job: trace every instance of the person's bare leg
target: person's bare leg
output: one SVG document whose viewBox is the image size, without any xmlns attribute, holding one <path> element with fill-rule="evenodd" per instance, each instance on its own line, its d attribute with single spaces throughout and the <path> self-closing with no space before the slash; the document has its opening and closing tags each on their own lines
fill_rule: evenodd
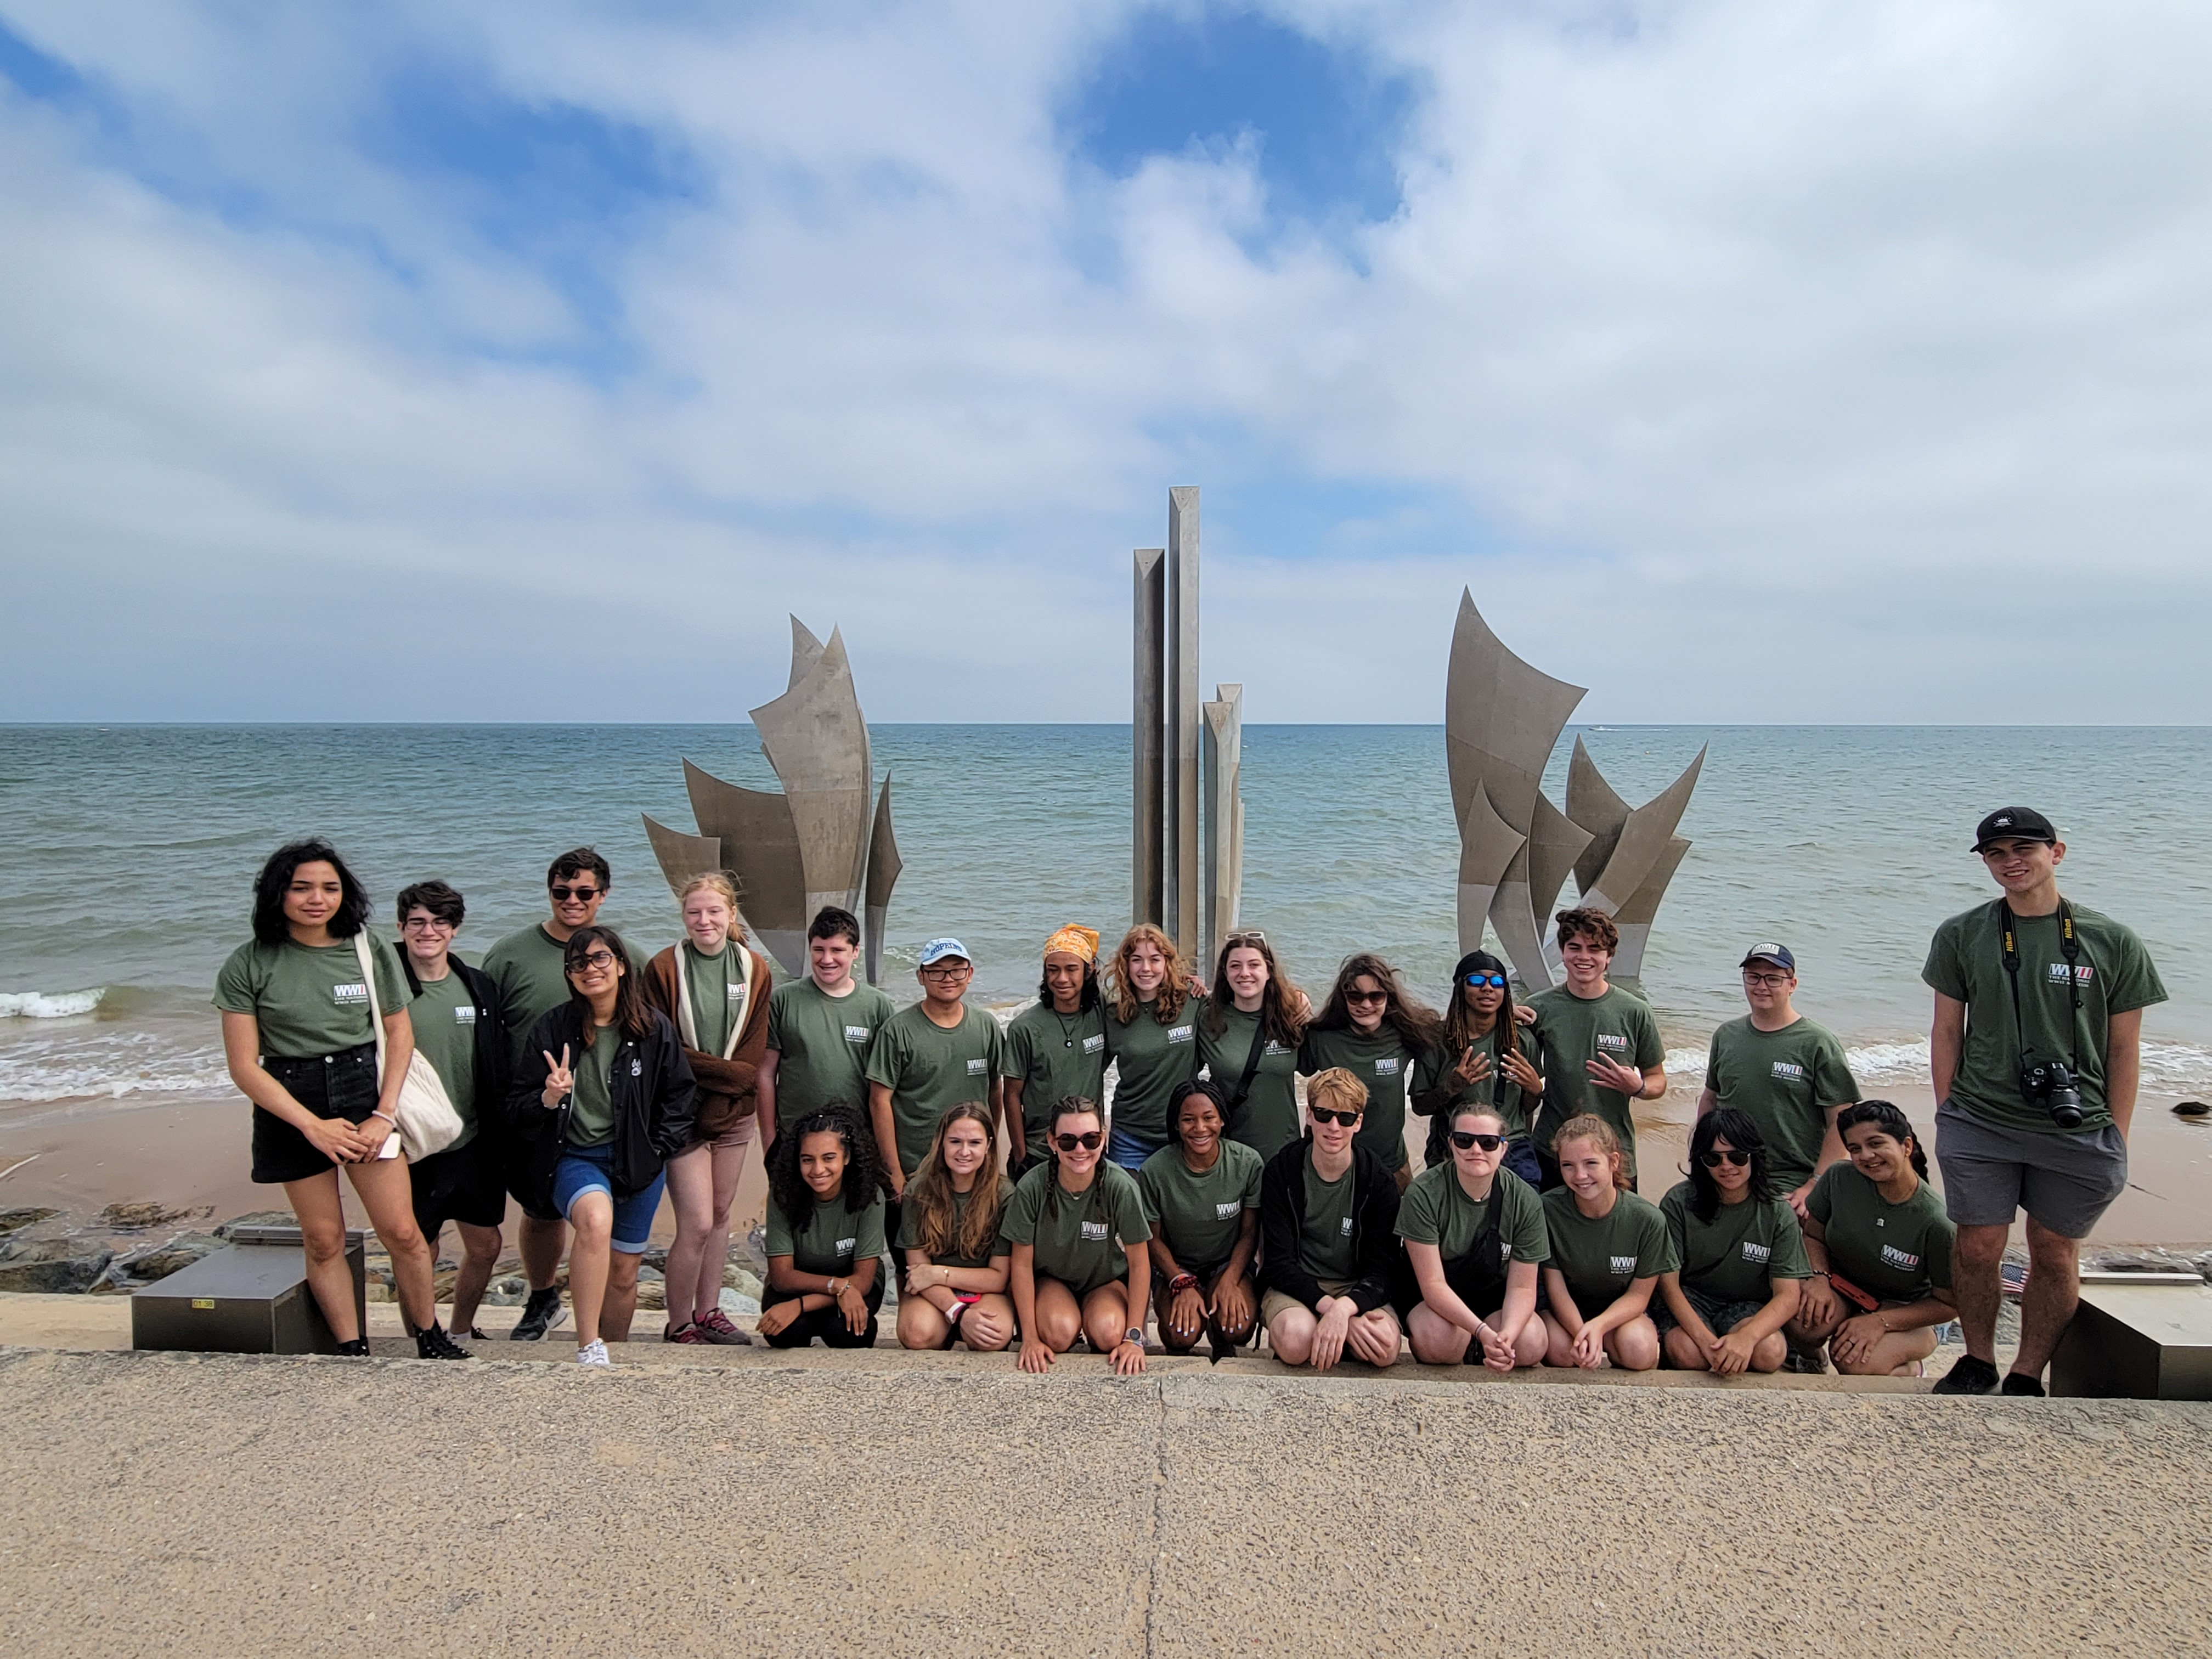
<svg viewBox="0 0 2212 1659">
<path fill-rule="evenodd" d="M 712 1222 L 714 1176 L 712 1147 L 700 1143 L 666 1162 L 666 1192 L 675 1223 L 676 1233 L 667 1252 L 664 1283 L 667 1326 L 672 1333 L 683 1329 L 694 1321 L 693 1301 Z"/>
<path fill-rule="evenodd" d="M 464 1257 L 455 1279 L 453 1305 L 453 1329 L 465 1334 L 473 1328 L 475 1317 L 495 1267 L 503 1240 L 501 1229 L 455 1222 L 463 1245 Z"/>
<path fill-rule="evenodd" d="M 1668 1360 L 1674 1369 L 1687 1370 L 1705 1370 L 1710 1369 L 1704 1351 L 1685 1329 L 1678 1325 L 1668 1329 L 1664 1337 L 1664 1351 Z"/>
<path fill-rule="evenodd" d="M 1995 1332 L 2002 1296 L 2000 1267 L 2009 1231 L 2006 1225 L 1963 1225 L 1958 1228 L 1954 1261 L 1954 1288 L 1968 1354 L 1995 1365 Z"/>
<path fill-rule="evenodd" d="M 1779 1330 L 1768 1334 L 1755 1344 L 1748 1369 L 1761 1373 L 1771 1373 L 1778 1371 L 1787 1354 L 1787 1341 Z"/>
<path fill-rule="evenodd" d="M 1100 1287 L 1084 1299 L 1082 1311 L 1085 1331 L 1094 1351 L 1109 1355 L 1122 1340 L 1128 1328 L 1127 1290 L 1123 1285 L 1117 1283 Z"/>
<path fill-rule="evenodd" d="M 356 1316 L 354 1283 L 349 1265 L 346 1262 L 343 1204 L 336 1170 L 283 1184 L 301 1230 L 307 1280 L 333 1337 L 341 1343 L 354 1341 L 362 1334 Z"/>
<path fill-rule="evenodd" d="M 1280 1362 L 1290 1366 L 1304 1366 L 1310 1359 L 1318 1322 L 1310 1310 L 1297 1307 L 1280 1311 L 1267 1326 L 1271 1350 Z"/>
<path fill-rule="evenodd" d="M 1516 1369 L 1540 1365 L 1543 1361 L 1549 1340 L 1541 1317 L 1533 1310 L 1515 1340 Z"/>
<path fill-rule="evenodd" d="M 1054 1353 L 1067 1352 L 1082 1328 L 1081 1310 L 1070 1289 L 1060 1281 L 1040 1276 L 1035 1281 L 1034 1310 L 1038 1328 L 1036 1335 Z"/>
<path fill-rule="evenodd" d="M 2039 1380 L 2078 1306 L 2080 1242 L 2049 1230 L 2030 1216 L 2025 1227 L 2030 1255 L 2030 1273 L 2022 1302 L 2021 1341 L 2010 1371 Z"/>
<path fill-rule="evenodd" d="M 574 1314 L 576 1335 L 580 1350 L 598 1338 L 611 1268 L 611 1200 L 605 1192 L 593 1189 L 579 1195 L 568 1212 L 575 1236 L 569 1259 L 569 1294 Z"/>
<path fill-rule="evenodd" d="M 1656 1370 L 1660 1359 L 1660 1346 L 1655 1325 L 1647 1316 L 1633 1319 L 1607 1333 L 1604 1340 L 1606 1350 L 1616 1366 L 1626 1370 L 1639 1371 Z"/>
<path fill-rule="evenodd" d="M 908 1350 L 933 1351 L 950 1347 L 955 1332 L 943 1313 L 920 1294 L 902 1297 L 898 1304 L 895 1333 L 900 1346 Z"/>
<path fill-rule="evenodd" d="M 1014 1337 L 1017 1323 L 1011 1298 L 1003 1294 L 986 1294 L 969 1309 L 959 1322 L 959 1338 L 972 1352 L 992 1352 L 1005 1349 Z"/>
<path fill-rule="evenodd" d="M 1932 1354 L 1936 1346 L 1934 1328 L 1922 1328 L 1913 1330 L 1892 1333 L 1876 1340 L 1863 1360 L 1849 1364 L 1837 1363 L 1840 1374 L 1865 1376 L 1912 1375 L 1917 1363 Z"/>
<path fill-rule="evenodd" d="M 1407 1322 L 1407 1334 L 1413 1355 L 1419 1362 L 1430 1364 L 1457 1364 L 1468 1358 L 1474 1339 L 1470 1334 L 1441 1317 L 1424 1303 L 1412 1310 Z M 1480 1352 L 1472 1357 L 1480 1364 Z"/>
<path fill-rule="evenodd" d="M 518 1251 L 530 1290 L 540 1292 L 554 1285 L 567 1240 L 568 1224 L 559 1218 L 549 1221 L 526 1215 L 521 1218 L 518 1231 Z"/>
<path fill-rule="evenodd" d="M 1379 1368 L 1387 1368 L 1395 1364 L 1403 1343 L 1403 1332 L 1395 1315 L 1389 1308 L 1378 1308 L 1354 1317 L 1347 1328 L 1346 1349 L 1351 1355 Z"/>
<path fill-rule="evenodd" d="M 718 1309 L 732 1241 L 731 1217 L 736 1194 L 746 1163 L 750 1142 L 730 1146 L 715 1146 L 712 1151 L 713 1184 L 711 1212 L 693 1295 L 693 1319 L 702 1317 Z"/>
<path fill-rule="evenodd" d="M 599 1335 L 610 1343 L 629 1342 L 637 1303 L 639 1275 L 643 1254 L 611 1250 L 608 1279 L 599 1321 Z"/>
<path fill-rule="evenodd" d="M 404 1158 L 368 1160 L 347 1166 L 349 1175 L 392 1265 L 396 1297 L 410 1328 L 417 1331 L 426 1330 L 437 1322 L 430 1249 L 414 1218 L 411 1178 Z"/>
</svg>

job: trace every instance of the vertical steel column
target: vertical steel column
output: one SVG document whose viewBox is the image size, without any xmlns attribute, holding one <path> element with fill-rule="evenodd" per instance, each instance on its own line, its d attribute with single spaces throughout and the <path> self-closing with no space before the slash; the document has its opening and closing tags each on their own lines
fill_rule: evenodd
<svg viewBox="0 0 2212 1659">
<path fill-rule="evenodd" d="M 1204 933 L 1200 975 L 1210 976 L 1224 939 L 1237 930 L 1241 889 L 1242 841 L 1241 767 L 1241 684 L 1218 684 L 1216 699 L 1204 704 L 1205 872 Z"/>
<path fill-rule="evenodd" d="M 1200 489 L 1188 486 L 1170 489 L 1167 581 L 1166 762 L 1165 819 L 1167 850 L 1164 883 L 1164 927 L 1186 959 L 1194 959 L 1200 947 L 1200 754 L 1201 707 L 1200 690 Z"/>
<path fill-rule="evenodd" d="M 1133 668 L 1132 714 L 1133 775 L 1132 923 L 1163 921 L 1164 769 L 1165 574 L 1164 549 L 1142 549 L 1133 551 Z"/>
</svg>

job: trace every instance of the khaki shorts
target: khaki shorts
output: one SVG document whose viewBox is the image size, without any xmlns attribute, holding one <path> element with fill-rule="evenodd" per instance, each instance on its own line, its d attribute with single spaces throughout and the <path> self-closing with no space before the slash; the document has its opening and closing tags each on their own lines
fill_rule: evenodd
<svg viewBox="0 0 2212 1659">
<path fill-rule="evenodd" d="M 1261 1304 L 1261 1322 L 1263 1326 L 1272 1326 L 1278 1315 L 1291 1310 L 1310 1312 L 1305 1304 L 1295 1297 L 1271 1288 L 1264 1293 Z M 1343 1295 L 1349 1287 L 1349 1281 L 1320 1280 L 1323 1291 L 1331 1296 Z M 1384 1304 L 1376 1310 L 1396 1319 L 1388 1304 Z"/>
<path fill-rule="evenodd" d="M 717 1150 L 751 1146 L 756 1143 L 758 1134 L 758 1120 L 757 1115 L 750 1114 L 733 1121 L 718 1134 L 710 1139 L 693 1138 L 684 1150 L 688 1152 L 706 1146 Z"/>
</svg>

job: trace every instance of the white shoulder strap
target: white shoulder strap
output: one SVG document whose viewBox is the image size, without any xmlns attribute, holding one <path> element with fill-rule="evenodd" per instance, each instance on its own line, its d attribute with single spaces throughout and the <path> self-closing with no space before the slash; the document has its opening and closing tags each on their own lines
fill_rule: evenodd
<svg viewBox="0 0 2212 1659">
<path fill-rule="evenodd" d="M 386 1053 L 386 1034 L 376 986 L 376 980 L 368 932 L 366 926 L 354 934 L 354 947 L 368 998 L 374 1041 L 376 1049 L 379 1085 L 382 1085 Z"/>
</svg>

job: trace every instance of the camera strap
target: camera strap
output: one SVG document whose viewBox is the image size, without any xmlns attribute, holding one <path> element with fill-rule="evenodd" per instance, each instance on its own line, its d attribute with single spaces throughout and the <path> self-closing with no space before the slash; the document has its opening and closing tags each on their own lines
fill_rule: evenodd
<svg viewBox="0 0 2212 1659">
<path fill-rule="evenodd" d="M 2069 904 L 2061 897 L 2057 914 L 2060 923 L 2062 955 L 2067 966 L 2071 1011 L 2071 1055 L 2075 1074 L 2080 1075 L 2080 1033 L 2082 1003 L 2077 967 L 2081 951 Z M 2008 976 L 2017 1044 L 2024 1061 L 2028 1054 L 2021 1010 L 2020 975 L 2021 958 L 2017 943 L 2017 922 L 2006 901 L 1998 900 L 2001 917 L 2001 944 L 2003 964 Z"/>
</svg>

